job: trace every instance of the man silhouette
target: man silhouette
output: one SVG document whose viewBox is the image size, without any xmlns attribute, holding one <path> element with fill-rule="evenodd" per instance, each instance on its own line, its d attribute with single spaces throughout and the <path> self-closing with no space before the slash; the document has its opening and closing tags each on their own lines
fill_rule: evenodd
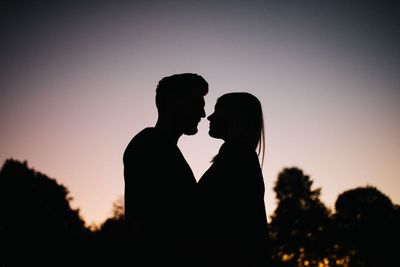
<svg viewBox="0 0 400 267">
<path fill-rule="evenodd" d="M 146 128 L 133 137 L 126 149 L 123 156 L 125 189 L 125 218 L 132 237 L 133 253 L 132 257 L 137 266 L 194 266 L 197 261 L 194 257 L 196 250 L 194 217 L 196 208 L 196 181 L 191 169 L 177 145 L 178 140 L 183 134 L 190 135 L 196 134 L 198 124 L 205 115 L 204 106 L 204 97 L 208 92 L 208 84 L 204 78 L 197 74 L 191 73 L 183 73 L 165 77 L 159 81 L 156 91 L 156 104 L 158 111 L 158 117 L 155 127 Z"/>
</svg>

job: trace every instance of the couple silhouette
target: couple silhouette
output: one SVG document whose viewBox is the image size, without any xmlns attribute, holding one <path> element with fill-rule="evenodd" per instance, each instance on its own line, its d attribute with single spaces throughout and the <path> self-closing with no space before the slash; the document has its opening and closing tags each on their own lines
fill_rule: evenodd
<svg viewBox="0 0 400 267">
<path fill-rule="evenodd" d="M 242 92 L 225 94 L 218 98 L 213 113 L 206 118 L 210 121 L 209 135 L 224 141 L 210 167 L 197 183 L 191 169 L 177 145 L 179 138 L 183 135 L 195 135 L 199 121 L 206 116 L 204 96 L 208 93 L 208 82 L 200 75 L 193 73 L 181 73 L 162 78 L 157 85 L 155 99 L 158 112 L 158 118 L 155 126 L 144 129 L 131 139 L 123 155 L 125 190 L 125 217 L 130 236 L 129 255 L 133 266 L 151 267 L 155 266 L 210 267 L 241 266 L 245 267 L 266 266 L 268 259 L 268 241 L 267 218 L 265 210 L 263 177 L 259 157 L 263 160 L 264 150 L 264 129 L 261 103 L 256 97 L 248 93 Z"/>
</svg>

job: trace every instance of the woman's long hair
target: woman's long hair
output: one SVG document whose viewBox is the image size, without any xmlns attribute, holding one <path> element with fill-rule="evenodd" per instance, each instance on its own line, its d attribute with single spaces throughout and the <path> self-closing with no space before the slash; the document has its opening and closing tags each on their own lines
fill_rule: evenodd
<svg viewBox="0 0 400 267">
<path fill-rule="evenodd" d="M 227 113 L 230 118 L 226 118 L 230 121 L 231 126 L 229 130 L 232 131 L 229 135 L 237 137 L 236 138 L 249 144 L 256 150 L 262 164 L 263 164 L 265 151 L 265 134 L 263 114 L 262 106 L 258 98 L 251 94 L 246 92 L 235 92 L 222 95 L 218 100 L 218 103 L 222 105 L 227 111 Z"/>
</svg>

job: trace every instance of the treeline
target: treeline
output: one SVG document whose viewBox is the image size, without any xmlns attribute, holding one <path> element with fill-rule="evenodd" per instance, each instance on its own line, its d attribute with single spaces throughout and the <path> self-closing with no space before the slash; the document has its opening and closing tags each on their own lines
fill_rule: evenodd
<svg viewBox="0 0 400 267">
<path fill-rule="evenodd" d="M 370 186 L 351 189 L 340 194 L 335 203 L 335 210 L 331 211 L 320 200 L 320 188 L 312 189 L 313 181 L 300 168 L 284 168 L 278 175 L 274 188 L 277 200 L 277 206 L 269 222 L 271 246 L 271 257 L 276 267 L 307 266 L 327 267 L 332 266 L 398 266 L 398 254 L 400 250 L 400 206 L 392 203 L 391 199 L 376 188 Z M 129 251 L 123 213 L 123 203 L 114 202 L 114 215 L 95 228 L 87 226 L 81 216 L 79 209 L 73 209 L 70 205 L 71 197 L 66 187 L 49 177 L 28 167 L 27 163 L 10 159 L 5 161 L 0 172 L 0 266 L 100 266 L 107 265 L 124 266 L 129 256 Z"/>
</svg>

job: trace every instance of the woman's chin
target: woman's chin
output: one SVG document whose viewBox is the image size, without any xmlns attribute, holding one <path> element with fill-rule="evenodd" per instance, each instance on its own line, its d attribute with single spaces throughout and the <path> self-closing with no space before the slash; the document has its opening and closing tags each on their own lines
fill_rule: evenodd
<svg viewBox="0 0 400 267">
<path fill-rule="evenodd" d="M 213 132 L 210 130 L 208 133 L 210 137 L 218 139 L 223 139 L 218 135 L 217 135 Z"/>
</svg>

